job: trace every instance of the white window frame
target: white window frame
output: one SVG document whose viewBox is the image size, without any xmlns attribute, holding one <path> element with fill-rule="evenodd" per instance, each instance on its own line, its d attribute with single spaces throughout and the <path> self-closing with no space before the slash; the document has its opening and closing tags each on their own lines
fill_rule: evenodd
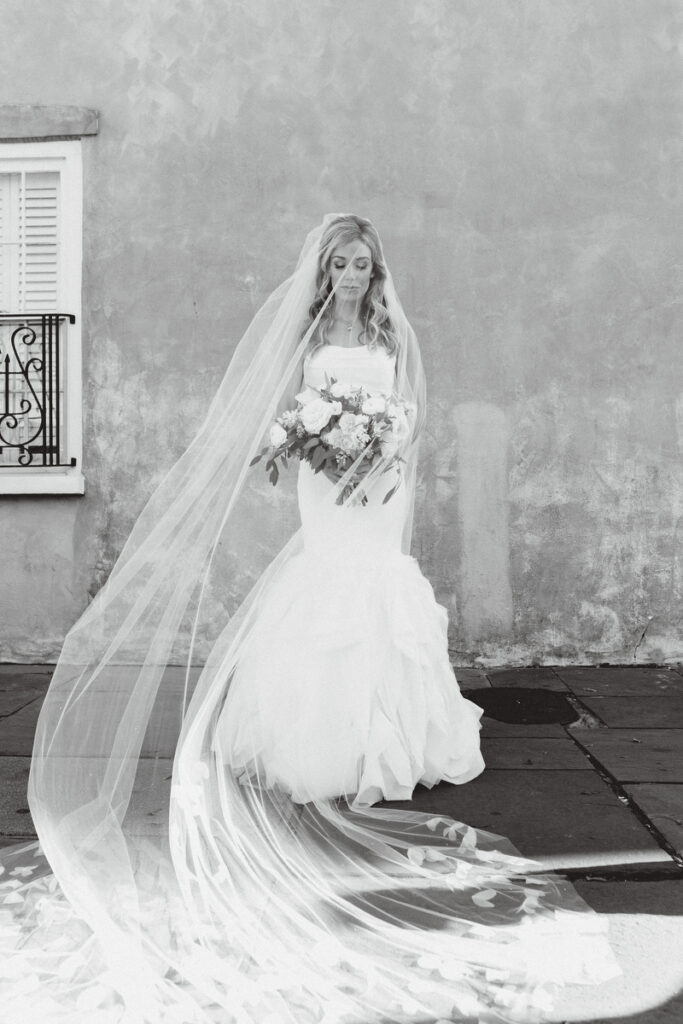
<svg viewBox="0 0 683 1024">
<path fill-rule="evenodd" d="M 57 312 L 75 314 L 75 324 L 64 324 L 63 329 L 67 336 L 64 388 L 65 421 L 63 428 L 67 456 L 76 460 L 76 465 L 65 467 L 30 466 L 20 469 L 0 466 L 0 495 L 15 494 L 84 494 L 85 486 L 82 465 L 83 444 L 82 431 L 82 216 L 82 160 L 80 140 L 0 143 L 0 173 L 14 173 L 22 171 L 60 171 L 60 202 L 59 206 L 60 240 L 59 266 L 60 270 L 59 299 Z"/>
</svg>

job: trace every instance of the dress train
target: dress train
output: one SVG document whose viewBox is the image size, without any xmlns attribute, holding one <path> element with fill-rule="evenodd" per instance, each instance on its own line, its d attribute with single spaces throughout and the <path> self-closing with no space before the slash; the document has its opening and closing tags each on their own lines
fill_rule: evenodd
<svg viewBox="0 0 683 1024">
<path fill-rule="evenodd" d="M 203 669 L 173 762 L 140 757 L 133 792 L 143 796 L 144 812 L 128 809 L 119 845 L 111 851 L 96 818 L 78 855 L 111 891 L 112 914 L 91 913 L 91 893 L 72 871 L 68 893 L 63 893 L 37 843 L 4 853 L 0 889 L 0 995 L 7 1024 L 343 1024 L 536 1023 L 553 1019 L 553 991 L 566 984 L 598 984 L 618 973 L 602 919 L 588 910 L 571 886 L 520 856 L 506 840 L 442 816 L 373 806 L 379 798 L 408 799 L 416 783 L 464 782 L 483 769 L 478 741 L 480 710 L 461 696 L 448 662 L 445 615 L 414 560 L 400 551 L 404 492 L 383 503 L 384 491 L 396 481 L 381 479 L 367 505 L 336 507 L 326 479 L 302 466 L 298 481 L 304 548 L 283 554 L 241 620 L 227 625 Z M 307 366 L 307 384 L 315 388 L 326 371 L 383 391 L 393 380 L 393 363 L 381 352 L 337 350 L 330 347 Z M 55 848 L 68 850 L 68 824 Z"/>
</svg>

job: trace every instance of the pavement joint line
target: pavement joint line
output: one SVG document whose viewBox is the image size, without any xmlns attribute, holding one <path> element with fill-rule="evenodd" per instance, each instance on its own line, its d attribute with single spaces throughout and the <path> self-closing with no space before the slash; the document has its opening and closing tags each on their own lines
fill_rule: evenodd
<svg viewBox="0 0 683 1024">
<path fill-rule="evenodd" d="M 608 725 L 594 712 L 586 705 L 569 688 L 567 693 L 563 695 L 567 701 L 574 709 L 577 713 L 579 717 L 577 721 L 567 724 L 572 728 L 599 729 L 608 729 Z"/>
<path fill-rule="evenodd" d="M 682 784 L 679 779 L 668 780 L 658 780 L 654 782 L 641 779 L 626 779 L 621 780 L 621 784 L 628 785 L 646 785 L 669 786 L 681 786 Z M 662 814 L 657 816 L 666 818 L 671 816 Z M 678 819 L 671 818 L 674 822 L 679 823 Z"/>
<path fill-rule="evenodd" d="M 573 731 L 583 729 L 593 730 L 600 729 L 608 730 L 608 725 L 578 698 L 568 685 L 565 698 L 579 715 L 579 720 L 563 727 L 566 734 L 580 749 L 599 776 L 650 834 L 671 859 L 677 870 L 674 877 L 683 876 L 683 856 L 663 834 L 624 788 L 627 785 L 638 784 L 639 780 L 618 780 L 609 772 L 598 758 L 581 743 L 580 734 Z M 636 875 L 630 875 L 626 872 L 617 872 L 611 877 L 633 881 L 642 880 Z M 670 867 L 668 874 L 660 872 L 661 877 L 673 877 Z M 552 666 L 550 671 L 563 681 Z M 572 877 L 580 878 L 585 876 L 578 874 Z M 674 669 L 677 675 L 681 674 L 678 670 Z M 670 785 L 677 784 L 671 781 Z"/>
<path fill-rule="evenodd" d="M 598 775 L 613 792 L 622 803 L 626 805 L 635 818 L 641 823 L 676 865 L 683 870 L 683 856 L 659 830 L 647 815 L 626 791 L 624 786 L 633 783 L 618 780 L 598 759 L 595 755 L 584 746 L 577 735 L 564 730 L 582 751 L 595 770 Z"/>
<path fill-rule="evenodd" d="M 45 695 L 37 695 L 33 699 L 29 700 L 25 703 L 9 712 L 4 714 L 0 714 L 0 719 L 11 718 L 20 711 L 24 709 L 34 703 L 38 700 L 42 700 Z"/>
<path fill-rule="evenodd" d="M 624 868 L 607 866 L 603 867 L 581 868 L 553 868 L 553 873 L 565 878 L 570 881 L 586 881 L 609 882 L 618 881 L 639 883 L 644 882 L 668 882 L 679 879 L 683 879 L 683 867 L 673 863 L 669 865 L 659 865 L 653 868 L 635 869 L 631 871 Z"/>
</svg>

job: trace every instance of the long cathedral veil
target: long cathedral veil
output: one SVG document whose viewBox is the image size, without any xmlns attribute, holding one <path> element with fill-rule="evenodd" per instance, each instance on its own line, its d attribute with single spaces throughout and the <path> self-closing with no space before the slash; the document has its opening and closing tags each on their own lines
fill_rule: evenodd
<svg viewBox="0 0 683 1024">
<path fill-rule="evenodd" d="M 38 721 L 28 794 L 44 860 L 42 872 L 6 861 L 11 919 L 5 970 L 18 1023 L 41 1002 L 42 1019 L 185 1024 L 204 1022 L 335 1022 L 544 1019 L 550 983 L 601 979 L 615 970 L 598 921 L 568 886 L 542 874 L 503 840 L 449 819 L 334 800 L 297 803 L 256 777 L 235 779 L 215 733 L 238 661 L 272 583 L 302 547 L 291 478 L 272 490 L 261 471 L 249 467 L 309 346 L 316 321 L 303 331 L 314 296 L 321 238 L 335 215 L 329 215 L 307 238 L 295 270 L 258 311 L 234 354 L 200 431 L 145 506 L 106 584 L 68 634 Z M 417 444 L 424 413 L 424 384 L 419 348 L 388 275 L 383 296 L 398 340 L 396 389 L 416 407 L 413 433 L 403 452 L 404 552 L 408 552 L 414 503 Z M 378 462 L 362 484 L 370 489 L 389 463 Z M 351 477 L 350 469 L 328 496 L 332 505 Z M 363 498 L 360 487 L 348 503 L 351 508 Z"/>
</svg>

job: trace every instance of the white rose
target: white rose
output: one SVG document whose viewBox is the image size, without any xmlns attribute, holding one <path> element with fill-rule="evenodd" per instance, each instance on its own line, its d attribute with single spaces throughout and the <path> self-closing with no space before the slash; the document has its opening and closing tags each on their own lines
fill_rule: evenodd
<svg viewBox="0 0 683 1024">
<path fill-rule="evenodd" d="M 343 440 L 343 433 L 336 427 L 325 433 L 324 439 L 325 443 L 334 448 L 340 448 Z"/>
<path fill-rule="evenodd" d="M 381 396 L 369 396 L 363 403 L 361 408 L 363 413 L 369 416 L 383 414 L 386 410 L 386 400 Z"/>
<path fill-rule="evenodd" d="M 341 398 L 346 396 L 348 391 L 347 386 L 339 382 L 335 382 L 330 388 L 330 392 L 334 398 Z"/>
<path fill-rule="evenodd" d="M 320 397 L 316 390 L 306 386 L 303 391 L 295 396 L 296 401 L 303 405 L 307 404 Z"/>
<path fill-rule="evenodd" d="M 306 431 L 311 434 L 319 434 L 322 429 L 327 425 L 331 417 L 341 412 L 341 406 L 339 402 L 330 403 L 321 398 L 316 398 L 304 405 L 300 413 L 300 419 Z"/>
<path fill-rule="evenodd" d="M 354 432 L 359 428 L 364 427 L 368 421 L 368 416 L 349 412 L 344 412 L 341 416 L 339 422 L 339 428 L 345 433 L 350 433 Z"/>
<path fill-rule="evenodd" d="M 337 426 L 326 433 L 325 437 L 325 441 L 330 447 L 338 449 L 347 454 L 354 456 L 360 453 L 365 447 L 370 439 L 360 426 L 351 432 L 343 432 Z"/>
<path fill-rule="evenodd" d="M 279 423 L 274 423 L 270 429 L 270 445 L 275 448 L 279 447 L 285 443 L 287 439 L 287 433 Z"/>
<path fill-rule="evenodd" d="M 337 446 L 348 455 L 357 456 L 365 447 L 368 439 L 366 435 L 355 433 L 350 434 L 342 434 L 340 444 Z M 363 439 L 365 436 L 365 442 Z"/>
</svg>

